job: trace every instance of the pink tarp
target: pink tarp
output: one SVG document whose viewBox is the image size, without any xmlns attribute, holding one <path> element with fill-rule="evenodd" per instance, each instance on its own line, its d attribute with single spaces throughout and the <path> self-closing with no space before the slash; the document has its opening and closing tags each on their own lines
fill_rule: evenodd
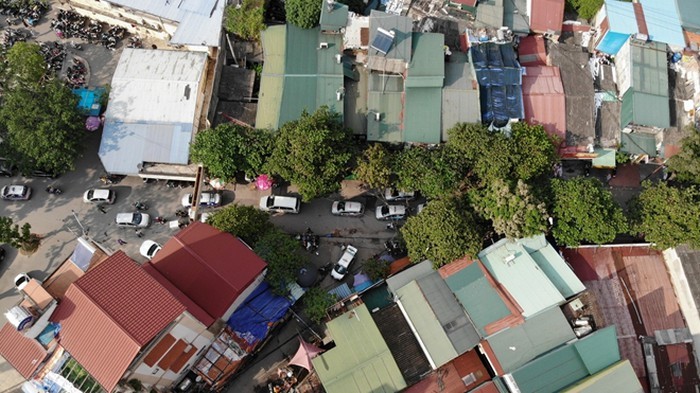
<svg viewBox="0 0 700 393">
<path fill-rule="evenodd" d="M 267 175 L 263 174 L 258 176 L 255 182 L 256 187 L 260 190 L 267 190 L 271 188 L 273 184 L 273 179 Z"/>
<path fill-rule="evenodd" d="M 310 371 L 313 367 L 311 361 L 314 357 L 323 352 L 323 350 L 317 347 L 312 344 L 306 342 L 300 338 L 300 346 L 298 350 L 294 356 L 289 362 L 290 365 L 295 365 L 306 369 Z"/>
</svg>

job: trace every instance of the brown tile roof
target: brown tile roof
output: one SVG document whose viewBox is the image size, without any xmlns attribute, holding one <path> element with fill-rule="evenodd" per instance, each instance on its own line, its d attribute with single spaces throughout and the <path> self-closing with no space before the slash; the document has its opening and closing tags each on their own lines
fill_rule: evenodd
<svg viewBox="0 0 700 393">
<path fill-rule="evenodd" d="M 30 379 L 36 370 L 47 356 L 47 351 L 40 345 L 38 341 L 28 338 L 21 333 L 11 324 L 7 321 L 0 330 L 0 353 L 25 379 Z"/>
<path fill-rule="evenodd" d="M 150 342 L 153 338 L 185 311 L 185 307 L 123 252 L 119 251 L 83 276 L 70 286 L 51 320 L 60 323 L 62 328 L 59 337 L 60 344 L 109 392 L 113 389 L 143 346 Z"/>
<path fill-rule="evenodd" d="M 205 325 L 210 326 L 216 319 L 221 318 L 228 309 L 241 294 L 266 268 L 266 263 L 241 241 L 228 233 L 222 232 L 204 223 L 194 222 L 166 243 L 161 251 L 149 263 L 162 277 L 153 276 L 159 280 L 166 279 L 179 291 L 173 293 L 183 304 L 188 305 L 188 311 Z M 197 305 L 197 308 L 190 308 L 188 300 Z M 151 268 L 146 270 L 152 272 Z"/>
<path fill-rule="evenodd" d="M 649 34 L 644 13 L 643 8 L 641 3 L 637 2 L 633 3 L 633 7 L 635 18 L 637 22 L 638 27 L 638 31 L 642 34 L 648 35 Z"/>
<path fill-rule="evenodd" d="M 31 301 L 31 305 L 36 305 L 39 311 L 43 310 L 51 304 L 54 299 L 42 286 L 40 282 L 32 278 L 22 290 L 27 296 Z"/>
<path fill-rule="evenodd" d="M 67 260 L 53 273 L 45 281 L 43 285 L 44 289 L 56 299 L 60 299 L 64 297 L 67 290 L 70 285 L 85 274 L 79 267 L 69 260 Z"/>
<path fill-rule="evenodd" d="M 170 365 L 169 369 L 175 373 L 179 373 L 182 368 L 198 350 L 198 348 L 194 346 L 190 346 L 189 350 L 183 351 L 177 359 Z"/>
<path fill-rule="evenodd" d="M 183 340 L 179 339 L 169 350 L 161 359 L 158 364 L 158 367 L 165 370 L 170 368 L 173 363 L 178 359 L 183 352 L 186 347 L 187 347 L 187 343 Z"/>
<path fill-rule="evenodd" d="M 166 334 L 151 350 L 144 359 L 143 363 L 150 367 L 151 367 L 157 363 L 171 346 L 175 343 L 176 339 L 170 334 Z"/>
</svg>

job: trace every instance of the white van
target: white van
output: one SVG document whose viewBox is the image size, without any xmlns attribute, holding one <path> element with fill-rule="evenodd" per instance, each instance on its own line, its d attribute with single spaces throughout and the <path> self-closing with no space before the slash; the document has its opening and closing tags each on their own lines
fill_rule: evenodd
<svg viewBox="0 0 700 393">
<path fill-rule="evenodd" d="M 263 211 L 274 212 L 279 212 L 297 214 L 300 212 L 300 199 L 296 197 L 286 196 L 279 196 L 271 195 L 260 198 L 259 209 Z"/>
</svg>

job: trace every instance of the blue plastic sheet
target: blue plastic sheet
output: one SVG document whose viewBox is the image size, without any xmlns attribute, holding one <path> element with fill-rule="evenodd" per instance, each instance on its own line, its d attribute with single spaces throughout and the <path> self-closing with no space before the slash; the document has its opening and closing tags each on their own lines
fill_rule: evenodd
<svg viewBox="0 0 700 393">
<path fill-rule="evenodd" d="M 511 118 L 524 119 L 524 108 L 522 100 L 522 80 L 521 67 L 517 61 L 515 52 L 511 44 L 497 44 L 490 43 L 472 46 L 471 50 L 478 83 L 480 87 L 480 97 L 482 113 L 482 121 L 488 124 L 493 123 L 506 125 Z"/>
<path fill-rule="evenodd" d="M 271 327 L 277 322 L 284 318 L 292 303 L 288 298 L 273 294 L 268 284 L 264 282 L 253 291 L 244 302 L 231 316 L 227 321 L 227 325 L 236 332 L 239 337 L 243 339 L 251 346 L 253 346 L 266 337 Z"/>
</svg>

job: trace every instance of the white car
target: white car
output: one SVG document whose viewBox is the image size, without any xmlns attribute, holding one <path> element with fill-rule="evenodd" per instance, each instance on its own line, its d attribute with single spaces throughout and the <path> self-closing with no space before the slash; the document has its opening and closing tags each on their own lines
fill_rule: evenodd
<svg viewBox="0 0 700 393">
<path fill-rule="evenodd" d="M 83 196 L 83 201 L 87 203 L 102 203 L 113 204 L 116 198 L 116 194 L 113 190 L 107 189 L 90 189 L 85 192 Z"/>
<path fill-rule="evenodd" d="M 358 249 L 350 245 L 348 245 L 345 250 L 345 251 L 339 260 L 332 269 L 331 274 L 332 277 L 337 280 L 342 280 L 345 276 L 349 270 L 349 268 L 355 257 Z"/>
<path fill-rule="evenodd" d="M 149 226 L 150 222 L 150 216 L 145 213 L 135 212 L 133 213 L 121 213 L 117 214 L 115 220 L 117 225 L 121 227 L 144 228 Z"/>
<path fill-rule="evenodd" d="M 386 188 L 384 194 L 385 199 L 387 202 L 400 201 L 407 201 L 411 200 L 415 198 L 415 192 L 411 191 L 409 192 L 405 191 L 401 191 L 393 188 Z"/>
<path fill-rule="evenodd" d="M 31 188 L 27 186 L 23 185 L 8 185 L 4 186 L 0 192 L 0 198 L 7 200 L 26 200 L 30 199 L 31 193 Z"/>
<path fill-rule="evenodd" d="M 407 214 L 407 210 L 406 206 L 400 205 L 384 205 L 376 207 L 376 219 L 384 221 L 393 220 L 400 220 L 405 219 Z"/>
<path fill-rule="evenodd" d="M 31 280 L 30 276 L 26 273 L 19 273 L 14 279 L 14 283 L 16 288 L 21 291 L 30 281 Z"/>
<path fill-rule="evenodd" d="M 274 212 L 289 213 L 298 214 L 300 211 L 300 199 L 296 197 L 286 196 L 279 196 L 272 195 L 268 196 L 265 196 L 260 199 L 259 205 L 259 209 L 263 211 Z"/>
<path fill-rule="evenodd" d="M 331 213 L 334 215 L 343 216 L 358 217 L 364 215 L 364 206 L 361 202 L 347 201 L 335 201 L 332 205 L 332 209 Z"/>
<path fill-rule="evenodd" d="M 146 240 L 141 245 L 139 250 L 141 255 L 145 257 L 150 260 L 160 251 L 162 247 L 157 243 L 151 240 Z"/>
<path fill-rule="evenodd" d="M 200 198 L 199 205 L 202 207 L 215 207 L 221 205 L 221 195 L 217 193 L 209 192 L 202 192 Z M 192 204 L 193 194 L 187 194 L 182 197 L 181 203 L 183 207 L 190 207 Z"/>
<path fill-rule="evenodd" d="M 422 203 L 418 205 L 417 206 L 416 210 L 416 214 L 420 214 L 426 206 L 427 205 L 427 201 L 426 203 Z"/>
</svg>

